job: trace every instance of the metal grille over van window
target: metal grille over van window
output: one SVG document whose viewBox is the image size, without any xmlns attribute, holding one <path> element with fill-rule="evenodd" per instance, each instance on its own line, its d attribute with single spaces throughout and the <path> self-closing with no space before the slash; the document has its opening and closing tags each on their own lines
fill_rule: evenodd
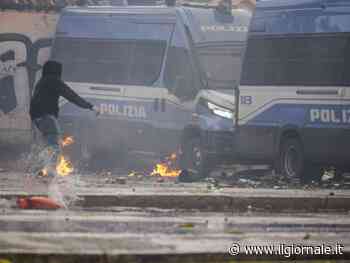
<svg viewBox="0 0 350 263">
<path fill-rule="evenodd" d="M 318 85 L 322 86 L 343 85 L 348 85 L 349 81 L 348 74 L 344 71 L 345 65 L 350 62 L 344 54 L 348 53 L 348 36 L 341 34 L 328 35 L 323 36 L 319 35 L 305 36 L 301 36 L 293 35 L 289 37 L 270 36 L 262 37 L 258 36 L 250 37 L 247 48 L 246 54 L 246 58 L 244 62 L 241 83 L 244 85 Z"/>
<path fill-rule="evenodd" d="M 62 62 L 64 67 L 63 74 L 64 81 L 110 84 L 150 85 L 158 79 L 160 72 L 166 46 L 166 41 L 122 40 L 109 41 L 103 40 L 77 39 L 65 39 L 61 38 L 56 40 L 54 55 L 54 59 Z"/>
<path fill-rule="evenodd" d="M 145 24 L 136 22 L 137 17 L 123 18 L 93 15 L 71 16 L 66 15 L 62 17 L 59 23 L 57 37 L 54 43 L 52 55 L 53 58 L 63 63 L 63 77 L 64 81 L 109 84 L 151 85 L 158 80 L 160 74 L 166 48 L 169 39 L 173 28 L 172 24 L 166 24 L 149 23 Z M 143 21 L 148 21 L 145 17 Z"/>
</svg>

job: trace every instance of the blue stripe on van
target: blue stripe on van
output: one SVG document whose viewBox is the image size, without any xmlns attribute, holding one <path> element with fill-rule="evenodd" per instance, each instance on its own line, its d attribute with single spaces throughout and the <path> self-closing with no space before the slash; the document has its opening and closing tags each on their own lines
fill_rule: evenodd
<svg viewBox="0 0 350 263">
<path fill-rule="evenodd" d="M 98 118 L 108 121 L 115 122 L 118 126 L 118 120 L 124 120 L 136 122 L 146 122 L 153 125 L 158 128 L 163 129 L 182 130 L 184 127 L 192 122 L 192 111 L 181 107 L 169 101 L 166 102 L 165 111 L 162 113 L 161 104 L 159 104 L 157 112 L 154 109 L 154 100 L 147 100 L 141 99 L 129 101 L 122 99 L 116 99 L 112 100 L 108 99 L 87 98 L 91 103 L 102 108 L 102 113 Z M 233 131 L 233 120 L 227 119 L 211 114 L 200 114 L 199 124 L 203 130 L 218 131 Z M 64 118 L 73 118 L 79 120 L 86 118 L 94 118 L 93 114 L 89 111 L 80 108 L 70 103 L 65 103 L 61 108 L 60 115 Z"/>
<path fill-rule="evenodd" d="M 279 125 L 281 126 L 289 124 L 300 127 L 304 126 L 318 128 L 336 128 L 345 127 L 350 129 L 350 106 L 336 105 L 308 104 L 276 104 L 262 112 L 247 122 L 247 125 L 272 125 L 274 126 Z"/>
<path fill-rule="evenodd" d="M 191 115 L 188 111 L 173 104 L 167 103 L 165 112 L 161 112 L 161 104 L 158 105 L 158 110 L 154 111 L 154 100 L 141 100 L 143 99 L 128 101 L 121 99 L 113 99 L 115 100 L 105 99 L 87 98 L 88 101 L 101 108 L 102 114 L 97 118 L 101 119 L 105 119 L 109 121 L 116 121 L 116 126 L 119 119 L 120 120 L 126 120 L 136 122 L 146 122 L 158 127 L 177 130 L 182 128 L 191 121 Z M 72 117 L 76 119 L 92 118 L 93 116 L 90 111 L 82 109 L 70 103 L 63 104 L 60 110 L 60 114 L 63 118 L 68 117 Z"/>
</svg>

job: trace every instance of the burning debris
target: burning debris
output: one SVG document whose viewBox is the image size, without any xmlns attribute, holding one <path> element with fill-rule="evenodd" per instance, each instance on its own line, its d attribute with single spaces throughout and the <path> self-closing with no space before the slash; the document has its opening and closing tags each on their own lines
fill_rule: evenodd
<svg viewBox="0 0 350 263">
<path fill-rule="evenodd" d="M 56 171 L 58 175 L 62 176 L 66 176 L 72 173 L 74 170 L 73 166 L 70 161 L 66 159 L 62 154 L 59 158 L 59 161 L 56 167 Z"/>
<path fill-rule="evenodd" d="M 150 175 L 152 176 L 171 177 L 177 177 L 180 175 L 181 171 L 182 170 L 176 169 L 176 167 L 177 155 L 174 153 L 169 156 L 165 158 L 165 160 L 157 164 L 153 170 Z"/>
<path fill-rule="evenodd" d="M 58 158 L 58 162 L 56 166 L 56 173 L 60 176 L 66 176 L 72 173 L 74 170 L 72 163 L 62 154 L 60 154 Z M 74 143 L 74 140 L 72 136 L 66 136 L 61 142 L 61 146 L 64 147 L 68 146 Z M 46 167 L 40 171 L 39 175 L 43 176 L 47 176 L 48 174 L 48 168 Z"/>
<path fill-rule="evenodd" d="M 74 140 L 72 136 L 68 136 L 64 138 L 61 143 L 62 144 L 62 148 L 63 147 L 70 145 L 74 143 Z"/>
</svg>

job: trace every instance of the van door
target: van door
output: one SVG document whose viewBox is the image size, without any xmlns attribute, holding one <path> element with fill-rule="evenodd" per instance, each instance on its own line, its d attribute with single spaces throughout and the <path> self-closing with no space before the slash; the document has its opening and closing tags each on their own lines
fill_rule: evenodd
<svg viewBox="0 0 350 263">
<path fill-rule="evenodd" d="M 171 16 L 159 19 L 155 16 L 124 14 L 77 14 L 63 16 L 60 22 L 54 47 L 53 57 L 64 63 L 63 78 L 80 94 L 101 108 L 101 116 L 90 125 L 84 119 L 85 113 L 72 105 L 63 106 L 61 117 L 71 118 L 75 116 L 75 121 L 88 125 L 85 130 L 94 130 L 98 139 L 92 143 L 98 147 L 112 147 L 117 148 L 119 143 L 126 144 L 131 151 L 153 152 L 154 134 L 154 125 L 155 101 L 162 96 L 162 90 L 159 86 L 161 73 L 167 46 L 173 29 L 174 20 Z"/>
<path fill-rule="evenodd" d="M 350 38 L 347 36 L 347 42 L 345 51 L 343 56 L 344 60 L 343 75 L 343 87 L 341 88 L 342 102 L 342 111 L 341 118 L 343 125 L 342 133 L 341 135 L 342 141 L 340 151 L 341 157 L 340 161 L 346 165 L 349 171 L 350 165 L 349 163 L 350 159 L 349 155 L 350 143 Z M 342 25 L 343 30 L 349 32 L 350 30 L 350 7 L 348 7 L 348 13 L 341 15 L 339 15 L 335 18 L 338 23 Z"/>
<path fill-rule="evenodd" d="M 194 78 L 195 74 L 193 70 L 193 62 L 191 59 L 191 53 L 185 38 L 185 34 L 179 21 L 176 26 L 168 49 L 163 76 L 163 93 L 155 114 L 156 119 L 158 144 L 156 144 L 159 151 L 165 153 L 175 152 L 180 141 L 180 137 L 185 126 L 190 123 L 192 118 L 194 94 L 198 91 Z M 186 87 L 179 87 L 179 85 L 185 85 Z"/>
<path fill-rule="evenodd" d="M 313 56 L 312 59 L 314 63 L 309 63 L 307 74 L 321 84 L 313 89 L 309 89 L 309 95 L 305 93 L 304 97 L 309 96 L 318 100 L 318 103 L 310 106 L 308 121 L 305 128 L 305 143 L 307 151 L 312 158 L 321 162 L 335 165 L 345 163 L 349 160 L 348 155 L 350 145 L 349 125 L 346 114 L 347 108 L 347 100 L 350 94 L 347 84 L 349 61 L 349 40 L 348 33 L 350 29 L 350 9 L 343 6 L 338 8 L 328 6 L 323 14 L 317 17 L 316 27 L 321 33 L 310 37 L 310 52 Z M 301 92 L 306 89 L 300 88 Z"/>
</svg>

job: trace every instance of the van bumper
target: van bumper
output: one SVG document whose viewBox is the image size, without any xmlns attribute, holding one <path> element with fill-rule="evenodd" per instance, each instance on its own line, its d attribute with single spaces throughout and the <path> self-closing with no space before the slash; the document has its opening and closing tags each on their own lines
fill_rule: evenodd
<svg viewBox="0 0 350 263">
<path fill-rule="evenodd" d="M 234 163 L 235 150 L 234 143 L 235 133 L 232 131 L 204 131 L 201 136 L 204 149 L 209 158 L 218 165 L 221 164 L 227 164 Z"/>
</svg>

